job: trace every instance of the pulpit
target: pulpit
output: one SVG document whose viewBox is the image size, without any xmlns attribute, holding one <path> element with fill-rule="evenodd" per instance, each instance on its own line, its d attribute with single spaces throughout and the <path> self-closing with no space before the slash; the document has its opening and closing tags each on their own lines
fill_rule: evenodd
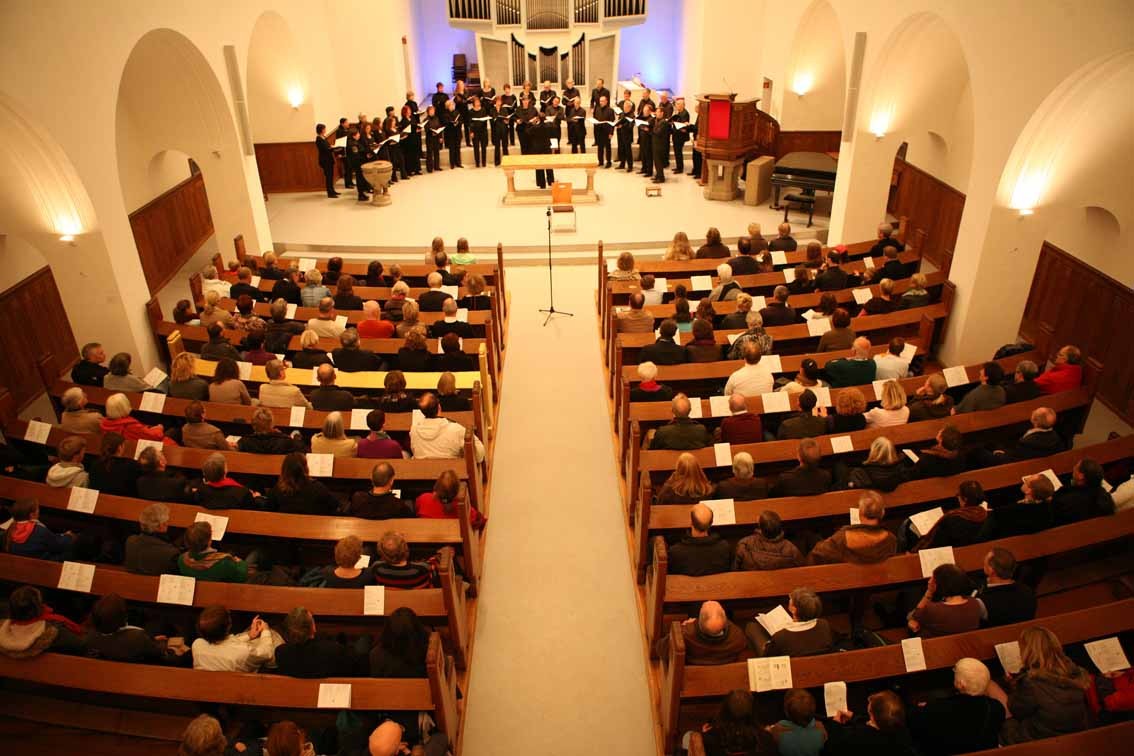
<svg viewBox="0 0 1134 756">
<path fill-rule="evenodd" d="M 738 190 L 738 181 L 746 161 L 760 155 L 774 155 L 779 129 L 778 121 L 757 108 L 759 99 L 736 101 L 736 94 L 709 94 L 697 96 L 698 127 L 694 146 L 702 155 L 701 183 L 705 186 L 704 196 L 708 199 L 728 201 L 734 199 Z"/>
</svg>

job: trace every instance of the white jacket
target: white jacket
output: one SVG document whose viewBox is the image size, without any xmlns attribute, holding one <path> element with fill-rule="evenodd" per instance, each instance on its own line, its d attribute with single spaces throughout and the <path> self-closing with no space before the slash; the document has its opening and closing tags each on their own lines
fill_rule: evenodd
<svg viewBox="0 0 1134 756">
<path fill-rule="evenodd" d="M 247 632 L 232 634 L 218 643 L 211 643 L 201 638 L 196 639 L 191 646 L 194 668 L 215 671 L 256 672 L 263 666 L 274 662 L 275 647 L 282 644 L 282 638 L 277 643 L 277 636 L 269 629 L 265 629 L 257 639 L 251 639 Z"/>
<path fill-rule="evenodd" d="M 465 427 L 442 417 L 437 418 L 420 418 L 412 426 L 410 432 L 411 450 L 415 458 L 461 458 L 463 454 Z M 483 444 L 474 434 L 473 438 L 475 446 L 477 463 L 483 461 L 485 455 Z"/>
</svg>

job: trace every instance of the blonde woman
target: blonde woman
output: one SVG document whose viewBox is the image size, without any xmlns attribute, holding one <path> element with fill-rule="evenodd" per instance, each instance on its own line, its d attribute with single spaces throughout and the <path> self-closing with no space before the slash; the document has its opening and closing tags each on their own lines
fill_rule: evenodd
<svg viewBox="0 0 1134 756">
<path fill-rule="evenodd" d="M 357 440 L 346 436 L 343 415 L 336 411 L 327 414 L 323 423 L 322 431 L 314 435 L 311 443 L 312 453 L 331 454 L 336 457 L 357 457 Z"/>
<path fill-rule="evenodd" d="M 234 328 L 234 323 L 231 314 L 218 306 L 222 295 L 216 290 L 210 290 L 205 295 L 206 306 L 201 311 L 199 317 L 201 326 L 206 328 L 214 323 L 219 323 L 226 328 Z"/>
<path fill-rule="evenodd" d="M 476 257 L 471 254 L 467 238 L 460 237 L 456 243 L 456 253 L 449 258 L 452 264 L 462 266 L 471 265 L 477 262 Z"/>
<path fill-rule="evenodd" d="M 425 254 L 424 262 L 428 265 L 435 265 L 435 255 L 440 252 L 445 252 L 444 240 L 440 237 L 434 237 L 431 243 L 431 247 Z"/>
<path fill-rule="evenodd" d="M 882 387 L 881 406 L 870 410 L 864 413 L 867 428 L 885 427 L 904 424 L 908 422 L 910 410 L 906 405 L 906 394 L 899 381 L 895 380 L 889 380 L 884 383 Z"/>
<path fill-rule="evenodd" d="M 290 365 L 300 370 L 308 370 L 323 364 L 330 362 L 326 350 L 320 346 L 320 337 L 316 332 L 310 329 L 305 329 L 300 336 L 300 343 L 301 349 L 293 354 Z"/>
<path fill-rule="evenodd" d="M 714 486 L 708 480 L 693 454 L 686 452 L 679 456 L 675 468 L 658 493 L 655 500 L 659 504 L 692 504 L 711 497 Z"/>
<path fill-rule="evenodd" d="M 609 279 L 617 281 L 628 281 L 632 280 L 636 281 L 640 279 L 640 275 L 635 269 L 635 260 L 633 255 L 629 252 L 621 252 L 618 257 L 615 270 L 609 273 Z"/>
<path fill-rule="evenodd" d="M 395 336 L 398 338 L 405 338 L 409 332 L 420 325 L 419 317 L 420 311 L 419 305 L 413 301 L 406 301 L 402 306 L 401 312 L 402 316 L 401 321 L 395 325 Z"/>
<path fill-rule="evenodd" d="M 866 402 L 865 397 L 859 389 L 853 387 L 840 390 L 834 400 L 835 414 L 828 416 L 828 433 L 845 433 L 862 430 L 866 427 L 864 413 L 866 409 Z M 828 414 L 826 408 L 820 408 L 820 415 Z"/>
<path fill-rule="evenodd" d="M 402 308 L 408 299 L 411 290 L 408 284 L 404 281 L 398 279 L 391 288 L 391 296 L 386 301 L 383 307 L 384 316 L 388 319 L 396 323 L 402 318 Z"/>
<path fill-rule="evenodd" d="M 670 243 L 664 256 L 664 260 L 681 261 L 686 261 L 694 258 L 694 252 L 690 244 L 688 237 L 685 232 L 677 232 Z"/>
<path fill-rule="evenodd" d="M 925 274 L 919 272 L 912 275 L 910 279 L 910 288 L 900 296 L 898 305 L 899 309 L 904 309 L 927 306 L 930 301 L 930 296 L 927 288 L 927 278 Z"/>
<path fill-rule="evenodd" d="M 195 374 L 195 357 L 191 353 L 183 352 L 174 357 L 170 370 L 169 396 L 177 398 L 202 401 L 208 401 L 208 382 Z"/>
<path fill-rule="evenodd" d="M 1020 634 L 1019 642 L 1022 671 L 1018 676 L 1010 677 L 1007 693 L 997 683 L 990 683 L 988 694 L 1005 705 L 1011 716 L 1000 729 L 1000 744 L 1008 745 L 1080 731 L 1089 728 L 1091 719 L 1086 694 L 1091 682 L 1091 676 L 1067 657 L 1057 636 L 1045 627 L 1029 627 Z"/>
<path fill-rule="evenodd" d="M 871 443 L 870 452 L 863 465 L 851 471 L 848 482 L 848 487 L 852 488 L 873 489 L 885 492 L 893 491 L 897 486 L 909 479 L 910 474 L 906 467 L 900 464 L 900 459 L 895 447 L 890 439 L 880 436 Z"/>
</svg>

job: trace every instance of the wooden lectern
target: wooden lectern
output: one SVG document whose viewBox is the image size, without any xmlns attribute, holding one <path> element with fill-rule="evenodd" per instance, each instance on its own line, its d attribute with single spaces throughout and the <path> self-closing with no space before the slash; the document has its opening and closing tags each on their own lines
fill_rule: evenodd
<svg viewBox="0 0 1134 756">
<path fill-rule="evenodd" d="M 774 155 L 780 125 L 775 119 L 757 107 L 759 99 L 736 101 L 736 94 L 711 94 L 697 96 L 698 129 L 694 146 L 702 155 L 701 185 L 706 185 L 705 194 L 706 199 L 729 201 L 736 196 L 739 177 L 746 161 L 759 155 Z"/>
</svg>

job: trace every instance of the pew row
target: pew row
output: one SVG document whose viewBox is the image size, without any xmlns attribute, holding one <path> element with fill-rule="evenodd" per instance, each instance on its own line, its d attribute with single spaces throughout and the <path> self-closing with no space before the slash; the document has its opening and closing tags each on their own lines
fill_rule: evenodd
<svg viewBox="0 0 1134 756">
<path fill-rule="evenodd" d="M 1134 630 L 1134 599 L 1124 599 L 1101 606 L 1044 617 L 1022 623 L 1001 626 L 923 640 L 922 644 L 927 670 L 947 669 L 964 657 L 992 660 L 997 658 L 995 644 L 1016 641 L 1022 631 L 1030 627 L 1044 627 L 1053 631 L 1065 646 Z M 714 666 L 686 665 L 684 642 L 677 622 L 672 625 L 669 652 L 661 665 L 661 723 L 666 743 L 666 753 L 671 752 L 680 732 L 680 706 L 686 700 L 721 697 L 736 689 L 750 689 L 746 662 Z M 907 674 L 901 646 L 896 644 L 861 650 L 791 659 L 792 684 L 796 688 L 821 688 L 825 682 L 842 681 L 848 683 L 901 677 Z M 1013 750 L 997 749 L 997 755 Z"/>
</svg>

